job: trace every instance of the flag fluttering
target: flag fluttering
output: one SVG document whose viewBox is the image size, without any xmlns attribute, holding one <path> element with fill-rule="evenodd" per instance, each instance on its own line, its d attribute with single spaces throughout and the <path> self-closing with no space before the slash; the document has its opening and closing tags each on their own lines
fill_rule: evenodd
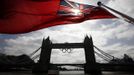
<svg viewBox="0 0 134 75">
<path fill-rule="evenodd" d="M 24 33 L 34 31 L 40 29 L 49 27 L 63 24 L 67 24 L 78 23 L 82 22 L 86 20 L 96 19 L 113 18 L 117 18 L 109 12 L 103 8 L 95 6 L 83 4 L 78 3 L 67 0 L 0 0 L 0 33 L 15 34 L 20 33 Z"/>
</svg>

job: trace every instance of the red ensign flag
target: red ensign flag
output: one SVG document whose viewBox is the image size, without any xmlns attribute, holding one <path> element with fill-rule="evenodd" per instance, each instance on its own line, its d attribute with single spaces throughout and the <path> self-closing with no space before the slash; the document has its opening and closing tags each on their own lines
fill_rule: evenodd
<svg viewBox="0 0 134 75">
<path fill-rule="evenodd" d="M 111 18 L 115 18 L 115 16 L 110 13 L 106 10 L 100 7 L 98 7 L 90 5 L 81 4 L 74 2 L 72 2 L 68 0 L 0 0 L 0 33 L 12 34 L 23 33 L 24 33 L 40 29 L 53 26 L 64 24 L 78 23 L 86 20 L 95 19 Z"/>
</svg>

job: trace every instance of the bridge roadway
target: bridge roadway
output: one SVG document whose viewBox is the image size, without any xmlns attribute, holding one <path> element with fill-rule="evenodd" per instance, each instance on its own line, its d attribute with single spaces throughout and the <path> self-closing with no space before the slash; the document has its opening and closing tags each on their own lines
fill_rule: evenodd
<svg viewBox="0 0 134 75">
<path fill-rule="evenodd" d="M 134 68 L 134 64 L 110 64 L 102 63 L 100 64 L 98 63 L 102 69 L 102 75 L 134 75 L 134 73 L 128 72 L 123 72 L 125 71 L 120 72 L 117 70 L 112 69 L 114 68 L 121 67 L 127 67 L 131 68 L 129 67 Z M 7 72 L 9 71 L 5 72 L 0 72 L 0 75 L 35 75 L 37 74 L 32 74 L 31 70 L 26 71 L 28 70 L 24 71 L 26 70 L 22 71 L 11 71 Z M 86 75 L 83 73 L 85 72 L 81 70 L 77 71 L 79 70 L 75 71 L 60 71 L 60 74 L 58 75 Z M 76 66 L 81 67 L 79 66 L 84 67 L 84 64 L 50 64 L 53 65 L 62 66 L 67 65 Z M 29 66 L 27 65 L 18 65 L 18 67 L 25 66 Z M 41 74 L 39 75 L 43 75 L 45 74 Z M 33 65 L 28 65 L 31 66 Z M 126 69 L 128 68 L 124 68 Z M 133 70 L 132 72 L 134 72 Z"/>
<path fill-rule="evenodd" d="M 13 72 L 0 72 L 0 75 L 49 75 L 47 74 L 32 74 L 32 72 L 30 71 L 20 71 L 22 72 L 18 71 L 19 72 L 15 71 Z M 87 75 L 83 73 L 85 72 L 81 71 L 59 71 L 61 72 L 57 75 Z M 102 75 L 134 75 L 134 73 L 122 72 L 102 72 Z M 54 74 L 52 75 L 56 75 L 58 74 Z"/>
<path fill-rule="evenodd" d="M 134 68 L 133 70 L 134 67 L 134 64 L 113 64 L 101 63 L 102 64 L 98 63 L 100 66 L 102 71 L 130 71 L 134 72 Z M 51 65 L 64 66 L 73 66 L 82 67 L 83 69 L 84 65 L 85 64 L 51 64 Z"/>
<path fill-rule="evenodd" d="M 132 68 L 134 68 L 134 64 L 114 64 L 100 63 L 102 64 L 98 63 L 100 66 L 102 71 L 133 71 L 134 73 L 134 69 Z M 60 66 L 74 66 L 83 68 L 84 66 L 84 64 L 51 64 L 53 67 L 53 65 Z M 17 64 L 19 65 L 0 65 L 2 67 L 6 67 L 6 66 L 10 68 L 11 67 L 12 68 L 13 67 L 17 67 L 15 68 L 19 67 L 17 68 L 24 67 L 31 67 L 34 65 L 21 65 Z"/>
<path fill-rule="evenodd" d="M 97 63 L 101 66 L 134 66 L 134 64 L 113 64 L 101 63 Z M 84 66 L 84 64 L 52 64 L 50 65 L 55 65 L 59 66 L 68 65 L 75 66 L 79 65 Z"/>
</svg>

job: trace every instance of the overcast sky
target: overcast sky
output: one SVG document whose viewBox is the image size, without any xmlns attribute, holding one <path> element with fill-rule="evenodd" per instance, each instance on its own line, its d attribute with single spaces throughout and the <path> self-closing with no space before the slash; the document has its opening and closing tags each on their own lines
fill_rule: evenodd
<svg viewBox="0 0 134 75">
<path fill-rule="evenodd" d="M 134 25 L 131 24 L 126 22 L 126 21 L 119 19 L 105 19 L 101 20 L 100 19 L 96 20 L 90 20 L 77 24 L 72 24 L 57 26 L 48 28 L 44 28 L 44 29 L 28 33 L 22 34 L 11 35 L 5 34 L 0 34 L 0 52 L 12 55 L 29 54 L 40 47 L 43 37 L 47 38 L 49 35 L 52 42 L 56 43 L 73 42 L 83 42 L 85 36 L 88 35 L 90 36 L 90 34 L 93 38 L 94 45 L 95 45 L 104 51 L 108 53 L 117 57 L 122 57 L 124 53 L 125 53 L 133 57 L 134 57 Z M 83 49 L 74 49 L 71 54 L 65 53 L 63 53 L 59 50 L 54 50 L 53 49 L 51 58 L 52 56 L 51 62 L 56 63 L 81 63 L 85 62 L 84 51 Z M 113 8 L 130 16 L 134 18 L 134 9 L 133 4 L 134 6 L 134 0 L 100 0 L 108 6 Z M 95 5 L 96 5 L 97 1 L 100 1 L 98 0 L 86 0 L 84 1 L 87 1 L 83 3 Z M 79 2 L 82 3 L 84 0 L 80 0 Z M 71 0 L 74 1 L 79 1 L 77 0 Z"/>
</svg>

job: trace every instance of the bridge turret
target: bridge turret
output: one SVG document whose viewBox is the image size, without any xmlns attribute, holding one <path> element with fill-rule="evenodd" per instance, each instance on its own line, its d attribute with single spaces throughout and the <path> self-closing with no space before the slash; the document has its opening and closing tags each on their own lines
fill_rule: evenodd
<svg viewBox="0 0 134 75">
<path fill-rule="evenodd" d="M 84 41 L 84 45 L 85 53 L 86 63 L 84 67 L 85 73 L 88 74 L 92 74 L 96 73 L 99 74 L 97 73 L 101 74 L 101 71 L 99 65 L 96 63 L 94 51 L 94 47 L 91 35 L 90 38 L 87 36 L 86 36 Z"/>
<path fill-rule="evenodd" d="M 50 61 L 51 52 L 52 48 L 52 43 L 49 39 L 49 36 L 47 39 L 43 39 L 41 50 L 39 62 L 36 64 L 35 65 L 32 72 L 35 73 L 48 73 Z"/>
</svg>

